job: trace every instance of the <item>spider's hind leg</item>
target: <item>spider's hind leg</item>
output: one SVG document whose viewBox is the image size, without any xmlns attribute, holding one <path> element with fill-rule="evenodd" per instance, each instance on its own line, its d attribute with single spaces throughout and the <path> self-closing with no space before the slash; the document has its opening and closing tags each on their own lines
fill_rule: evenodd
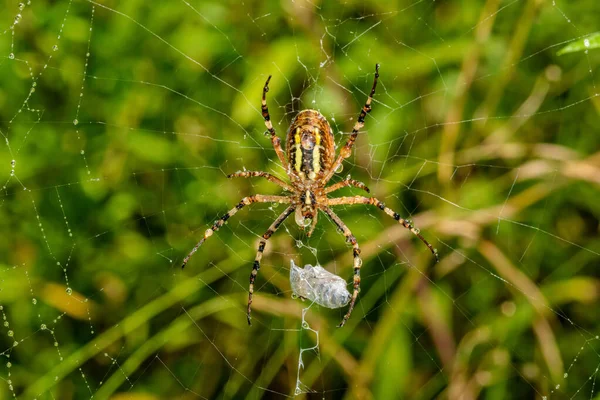
<svg viewBox="0 0 600 400">
<path fill-rule="evenodd" d="M 351 186 L 361 189 L 367 192 L 368 193 L 370 193 L 370 189 L 363 183 L 359 181 L 352 179 L 346 179 L 344 180 L 336 183 L 326 188 L 325 189 L 325 193 L 327 194 L 339 189 L 346 187 Z"/>
<path fill-rule="evenodd" d="M 348 158 L 351 154 L 352 149 L 357 138 L 359 132 L 364 126 L 365 118 L 368 113 L 370 113 L 372 100 L 376 89 L 379 76 L 379 64 L 376 64 L 375 69 L 375 74 L 373 84 L 369 95 L 361 111 L 349 137 L 345 145 L 340 150 L 338 157 L 334 162 L 328 173 L 324 178 L 324 182 L 328 182 L 332 177 L 335 172 L 342 163 L 344 159 Z"/>
<path fill-rule="evenodd" d="M 261 108 L 262 114 L 266 128 L 271 137 L 272 144 L 277 155 L 282 165 L 287 172 L 289 169 L 288 163 L 286 159 L 285 154 L 281 146 L 281 139 L 277 135 L 271 120 L 270 115 L 266 101 L 266 94 L 269 90 L 269 86 L 268 86 L 272 76 L 270 74 L 263 88 L 262 97 Z"/>
<path fill-rule="evenodd" d="M 263 177 L 268 180 L 278 185 L 287 191 L 291 192 L 294 190 L 291 186 L 275 176 L 271 174 L 261 171 L 240 171 L 227 175 L 227 178 L 242 177 L 242 178 L 259 177 Z"/>
</svg>

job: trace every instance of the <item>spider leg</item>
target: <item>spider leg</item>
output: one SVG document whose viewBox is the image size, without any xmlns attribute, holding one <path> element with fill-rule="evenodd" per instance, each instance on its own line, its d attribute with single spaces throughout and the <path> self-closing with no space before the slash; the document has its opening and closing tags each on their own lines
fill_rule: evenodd
<svg viewBox="0 0 600 400">
<path fill-rule="evenodd" d="M 271 137 L 272 144 L 277 155 L 280 161 L 286 172 L 289 170 L 289 167 L 283 150 L 281 146 L 281 139 L 277 135 L 271 121 L 269 112 L 268 107 L 266 101 L 266 94 L 269 90 L 268 86 L 272 76 L 270 74 L 263 88 L 262 97 L 262 101 L 261 105 L 262 115 L 264 119 L 265 125 Z"/>
<path fill-rule="evenodd" d="M 234 207 L 214 223 L 211 228 L 206 230 L 202 239 L 198 242 L 187 256 L 183 260 L 181 268 L 184 268 L 192 256 L 206 240 L 222 227 L 228 219 L 234 215 L 245 206 L 254 203 L 291 203 L 291 198 L 284 196 L 253 195 L 254 196 L 244 197 L 239 204 Z"/>
<path fill-rule="evenodd" d="M 247 320 L 249 325 L 251 325 L 251 307 L 254 289 L 254 283 L 260 267 L 260 262 L 267 242 L 271 236 L 279 227 L 288 216 L 294 211 L 295 207 L 290 205 L 271 225 L 267 231 L 263 235 L 258 247 L 258 249 L 250 276 L 249 281 L 249 293 L 247 309 Z"/>
<path fill-rule="evenodd" d="M 354 272 L 353 283 L 353 292 L 347 313 L 346 313 L 338 327 L 343 327 L 350 317 L 360 290 L 360 284 L 361 280 L 360 275 L 360 271 L 362 264 L 360 256 L 361 251 L 355 238 L 349 229 L 345 224 L 329 207 L 323 206 L 322 209 L 334 223 L 346 238 L 346 242 L 351 243 L 353 247 L 353 254 L 354 258 L 353 267 Z"/>
<path fill-rule="evenodd" d="M 272 182 L 278 185 L 284 189 L 291 192 L 294 190 L 291 186 L 280 179 L 268 173 L 261 171 L 238 171 L 238 172 L 227 175 L 228 178 L 241 177 L 245 178 L 254 177 L 263 177 Z"/>
<path fill-rule="evenodd" d="M 324 178 L 324 183 L 327 183 L 341 164 L 345 158 L 347 158 L 351 155 L 351 151 L 360 129 L 364 128 L 364 120 L 366 116 L 371 110 L 371 104 L 376 88 L 379 75 L 379 63 L 375 67 L 376 71 L 372 88 L 367 100 L 361 111 L 357 120 L 352 130 L 352 132 L 345 145 L 340 151 L 340 153 L 327 174 Z"/>
<path fill-rule="evenodd" d="M 377 207 L 388 215 L 393 218 L 406 228 L 408 229 L 426 245 L 435 257 L 437 262 L 439 262 L 439 258 L 437 250 L 421 235 L 419 230 L 413 226 L 411 221 L 400 217 L 400 215 L 391 209 L 386 207 L 384 203 L 373 197 L 356 196 L 352 197 L 346 197 L 332 198 L 327 200 L 327 206 L 338 205 L 364 204 L 373 205 Z"/>
<path fill-rule="evenodd" d="M 359 181 L 351 179 L 346 179 L 346 180 L 336 183 L 326 188 L 325 189 L 325 193 L 327 194 L 339 189 L 349 186 L 353 186 L 366 191 L 368 193 L 370 193 L 370 189 L 363 183 Z"/>
<path fill-rule="evenodd" d="M 318 217 L 318 213 L 315 213 L 311 224 L 307 234 L 308 237 L 311 237 L 314 230 L 317 224 Z"/>
</svg>

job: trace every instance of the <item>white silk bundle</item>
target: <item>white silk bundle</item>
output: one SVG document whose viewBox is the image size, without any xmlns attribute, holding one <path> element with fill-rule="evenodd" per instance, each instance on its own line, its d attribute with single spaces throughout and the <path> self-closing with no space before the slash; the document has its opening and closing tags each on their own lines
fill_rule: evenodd
<svg viewBox="0 0 600 400">
<path fill-rule="evenodd" d="M 307 265 L 303 268 L 296 266 L 293 260 L 291 260 L 290 273 L 290 281 L 293 293 L 295 296 L 312 301 L 324 307 L 333 309 L 342 307 L 348 304 L 351 298 L 351 295 L 346 288 L 347 284 L 344 279 L 334 274 L 329 272 L 320 266 Z"/>
</svg>

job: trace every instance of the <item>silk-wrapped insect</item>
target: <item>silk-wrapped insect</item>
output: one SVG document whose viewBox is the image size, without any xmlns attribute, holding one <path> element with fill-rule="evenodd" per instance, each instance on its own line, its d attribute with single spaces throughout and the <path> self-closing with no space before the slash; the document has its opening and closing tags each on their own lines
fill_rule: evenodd
<svg viewBox="0 0 600 400">
<path fill-rule="evenodd" d="M 324 307 L 333 309 L 342 307 L 346 305 L 350 302 L 352 296 L 347 289 L 347 284 L 344 279 L 326 270 L 318 265 L 314 266 L 306 264 L 304 268 L 296 266 L 293 260 L 291 260 L 290 273 L 290 281 L 292 289 L 294 295 L 303 299 L 307 299 Z"/>
</svg>

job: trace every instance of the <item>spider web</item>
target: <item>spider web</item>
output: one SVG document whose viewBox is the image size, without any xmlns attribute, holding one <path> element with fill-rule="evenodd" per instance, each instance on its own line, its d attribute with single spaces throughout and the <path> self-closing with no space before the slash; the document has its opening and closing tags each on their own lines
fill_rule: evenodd
<svg viewBox="0 0 600 400">
<path fill-rule="evenodd" d="M 593 38 L 600 9 L 591 2 L 485 1 L 463 3 L 418 1 L 402 6 L 300 2 L 234 5 L 186 0 L 162 3 L 31 0 L 21 3 L 6 0 L 0 12 L 0 165 L 2 233 L 0 268 L 0 312 L 2 316 L 3 398 L 101 398 L 125 396 L 211 398 L 312 397 L 480 397 L 597 398 L 600 361 L 598 315 L 598 230 L 599 140 L 598 55 Z M 318 264 L 351 281 L 352 252 L 323 213 L 311 239 L 289 218 L 269 241 L 255 289 L 252 329 L 245 322 L 248 277 L 260 236 L 285 207 L 260 203 L 240 212 L 199 249 L 183 272 L 179 264 L 208 226 L 249 193 L 278 194 L 278 188 L 259 179 L 227 180 L 226 175 L 237 170 L 263 170 L 285 179 L 262 123 L 259 98 L 266 76 L 273 74 L 268 100 L 274 125 L 282 139 L 295 113 L 306 108 L 318 109 L 330 120 L 338 147 L 344 144 L 371 86 L 375 62 L 381 63 L 380 81 L 366 125 L 336 182 L 348 175 L 367 184 L 375 196 L 416 225 L 441 254 L 437 265 L 424 245 L 378 209 L 360 205 L 335 207 L 363 249 L 362 290 L 351 319 L 343 329 L 335 328 L 345 310 L 327 310 L 292 298 L 288 279 L 290 258 L 299 265 Z M 345 188 L 335 195 L 364 195 L 357 189 Z M 558 56 L 566 45 L 584 48 Z"/>
</svg>

